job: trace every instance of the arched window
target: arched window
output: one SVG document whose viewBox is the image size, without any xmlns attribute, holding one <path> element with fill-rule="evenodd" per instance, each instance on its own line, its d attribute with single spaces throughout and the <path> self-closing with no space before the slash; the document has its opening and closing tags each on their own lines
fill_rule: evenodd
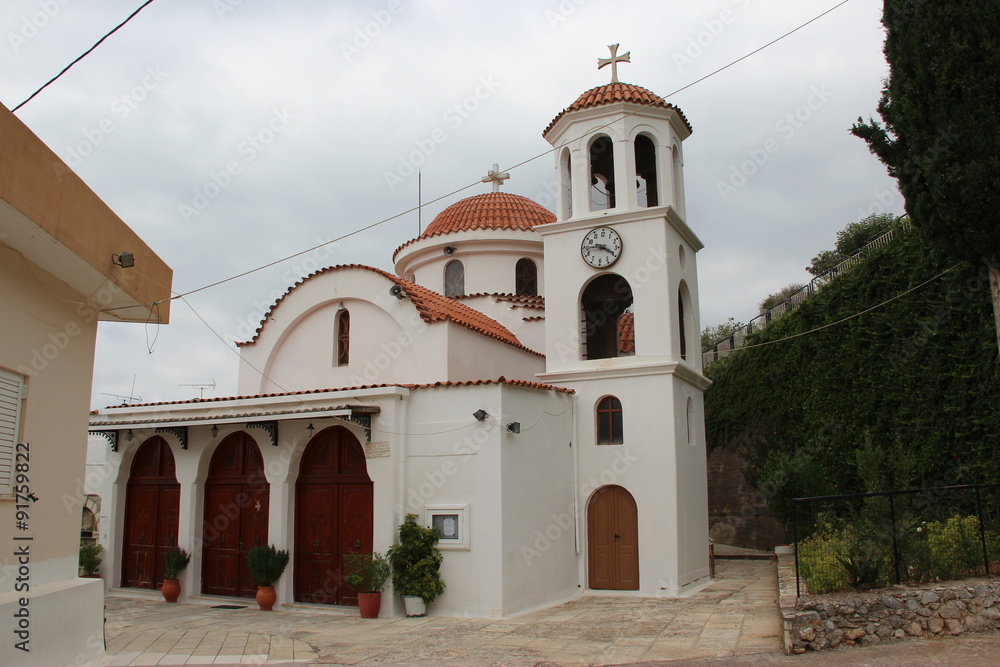
<svg viewBox="0 0 1000 667">
<path fill-rule="evenodd" d="M 634 142 L 636 169 L 637 202 L 639 207 L 651 207 L 658 206 L 658 183 L 656 163 L 655 145 L 649 137 L 644 135 L 639 135 Z"/>
<path fill-rule="evenodd" d="M 621 356 L 626 353 L 621 348 L 622 341 L 629 339 L 623 335 L 619 323 L 626 311 L 633 303 L 632 291 L 628 282 L 617 274 L 605 274 L 598 277 L 587 286 L 581 298 L 581 306 L 585 344 L 583 359 L 601 359 Z"/>
<path fill-rule="evenodd" d="M 597 444 L 601 445 L 610 444 L 623 444 L 623 422 L 622 405 L 619 399 L 613 396 L 606 396 L 598 402 L 596 409 Z"/>
<path fill-rule="evenodd" d="M 464 281 L 464 267 L 461 261 L 457 260 L 452 260 L 445 266 L 445 296 L 452 297 L 463 296 L 465 292 Z"/>
<path fill-rule="evenodd" d="M 537 283 L 537 266 L 531 259 L 525 258 L 521 258 L 516 264 L 515 272 L 516 294 L 523 296 L 535 296 L 538 294 Z"/>
<path fill-rule="evenodd" d="M 565 149 L 561 160 L 561 166 L 563 185 L 562 193 L 563 201 L 563 208 L 566 218 L 572 218 L 573 214 L 572 170 L 571 155 L 568 149 Z"/>
<path fill-rule="evenodd" d="M 682 359 L 687 360 L 687 331 L 685 313 L 685 301 L 682 289 L 678 289 L 678 312 L 679 334 L 680 355 Z"/>
<path fill-rule="evenodd" d="M 340 310 L 337 317 L 336 336 L 337 343 L 336 366 L 345 366 L 349 364 L 350 330 L 350 315 L 348 310 Z"/>
<path fill-rule="evenodd" d="M 607 135 L 601 135 L 590 146 L 591 205 L 591 211 L 599 211 L 615 207 L 615 193 L 613 143 Z"/>
</svg>

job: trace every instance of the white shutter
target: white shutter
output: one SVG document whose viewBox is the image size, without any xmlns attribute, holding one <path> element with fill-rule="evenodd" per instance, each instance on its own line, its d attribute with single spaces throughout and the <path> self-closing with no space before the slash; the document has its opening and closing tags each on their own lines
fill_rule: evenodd
<svg viewBox="0 0 1000 667">
<path fill-rule="evenodd" d="M 13 490 L 14 451 L 18 438 L 22 395 L 24 384 L 24 378 L 19 375 L 0 369 L 0 496 L 12 496 Z"/>
</svg>

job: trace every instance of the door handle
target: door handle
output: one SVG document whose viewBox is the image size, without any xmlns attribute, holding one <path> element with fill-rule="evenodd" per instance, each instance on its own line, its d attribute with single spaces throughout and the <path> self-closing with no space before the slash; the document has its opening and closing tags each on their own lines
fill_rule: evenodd
<svg viewBox="0 0 1000 667">
<path fill-rule="evenodd" d="M 617 541 L 618 538 L 619 540 L 621 536 L 617 534 L 615 534 L 614 537 Z"/>
<path fill-rule="evenodd" d="M 356 539 L 354 543 L 354 548 L 360 548 L 361 544 L 360 540 L 358 539 Z"/>
<path fill-rule="evenodd" d="M 141 543 L 144 539 L 144 532 L 140 532 L 139 537 L 138 535 L 138 539 Z"/>
</svg>

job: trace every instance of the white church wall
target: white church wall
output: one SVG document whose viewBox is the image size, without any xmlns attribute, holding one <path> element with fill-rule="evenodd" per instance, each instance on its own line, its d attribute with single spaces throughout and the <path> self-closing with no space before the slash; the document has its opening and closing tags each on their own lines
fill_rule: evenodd
<svg viewBox="0 0 1000 667">
<path fill-rule="evenodd" d="M 499 474 L 501 439 L 498 417 L 501 412 L 499 385 L 482 385 L 469 387 L 427 388 L 411 393 L 407 408 L 410 419 L 406 445 L 407 459 L 400 494 L 405 512 L 417 514 L 426 526 L 428 505 L 466 506 L 469 535 L 468 548 L 451 549 L 444 543 L 442 573 L 447 586 L 444 593 L 431 607 L 432 614 L 452 616 L 498 616 L 503 614 L 502 581 L 499 555 L 502 550 L 500 524 L 502 519 L 500 478 Z M 482 422 L 477 421 L 472 414 L 481 408 L 490 415 Z"/>
<path fill-rule="evenodd" d="M 511 331 L 525 347 L 538 352 L 543 352 L 545 343 L 544 309 L 525 308 L 507 299 L 485 294 L 461 299 L 462 303 L 483 313 L 489 317 L 497 321 Z"/>
<path fill-rule="evenodd" d="M 543 357 L 531 354 L 514 346 L 491 339 L 469 329 L 449 322 L 447 326 L 447 344 L 444 348 L 448 350 L 447 379 L 455 381 L 496 379 L 502 376 L 508 379 L 520 379 L 534 382 L 536 374 L 544 370 L 545 362 Z"/>
<path fill-rule="evenodd" d="M 577 508 L 573 491 L 575 465 L 573 396 L 565 393 L 518 387 L 503 387 L 503 414 L 501 422 L 502 486 L 502 537 L 503 597 L 505 614 L 511 614 L 566 599 L 578 593 L 577 538 L 574 519 Z M 520 434 L 507 432 L 505 423 L 519 422 Z"/>
</svg>

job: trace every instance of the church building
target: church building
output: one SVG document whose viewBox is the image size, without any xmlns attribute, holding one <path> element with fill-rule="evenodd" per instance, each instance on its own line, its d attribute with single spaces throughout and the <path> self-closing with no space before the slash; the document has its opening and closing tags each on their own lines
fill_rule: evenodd
<svg viewBox="0 0 1000 667">
<path fill-rule="evenodd" d="M 527 198 L 499 190 L 507 176 L 496 165 L 483 180 L 492 189 L 447 207 L 419 236 L 400 245 L 393 254 L 394 273 L 358 264 L 331 266 L 304 277 L 275 302 L 251 339 L 241 342 L 238 396 L 107 408 L 91 415 L 91 438 L 103 453 L 101 540 L 107 549 L 105 579 L 111 589 L 160 588 L 164 551 L 178 544 L 193 554 L 182 580 L 183 600 L 205 596 L 252 597 L 256 590 L 245 562 L 250 547 L 270 543 L 291 552 L 290 566 L 277 584 L 279 604 L 357 605 L 356 596 L 343 582 L 345 553 L 388 550 L 407 512 L 440 531 L 445 591 L 428 609 L 436 615 L 498 617 L 557 603 L 585 592 L 677 597 L 709 583 L 709 549 L 703 396 L 696 254 L 702 247 L 685 216 L 682 143 L 692 129 L 680 110 L 645 88 L 617 81 L 618 56 L 612 47 L 612 82 L 587 91 L 558 113 L 542 134 L 552 146 L 560 196 L 554 213 Z M 383 598 L 382 615 L 402 615 L 399 598 Z"/>
</svg>

